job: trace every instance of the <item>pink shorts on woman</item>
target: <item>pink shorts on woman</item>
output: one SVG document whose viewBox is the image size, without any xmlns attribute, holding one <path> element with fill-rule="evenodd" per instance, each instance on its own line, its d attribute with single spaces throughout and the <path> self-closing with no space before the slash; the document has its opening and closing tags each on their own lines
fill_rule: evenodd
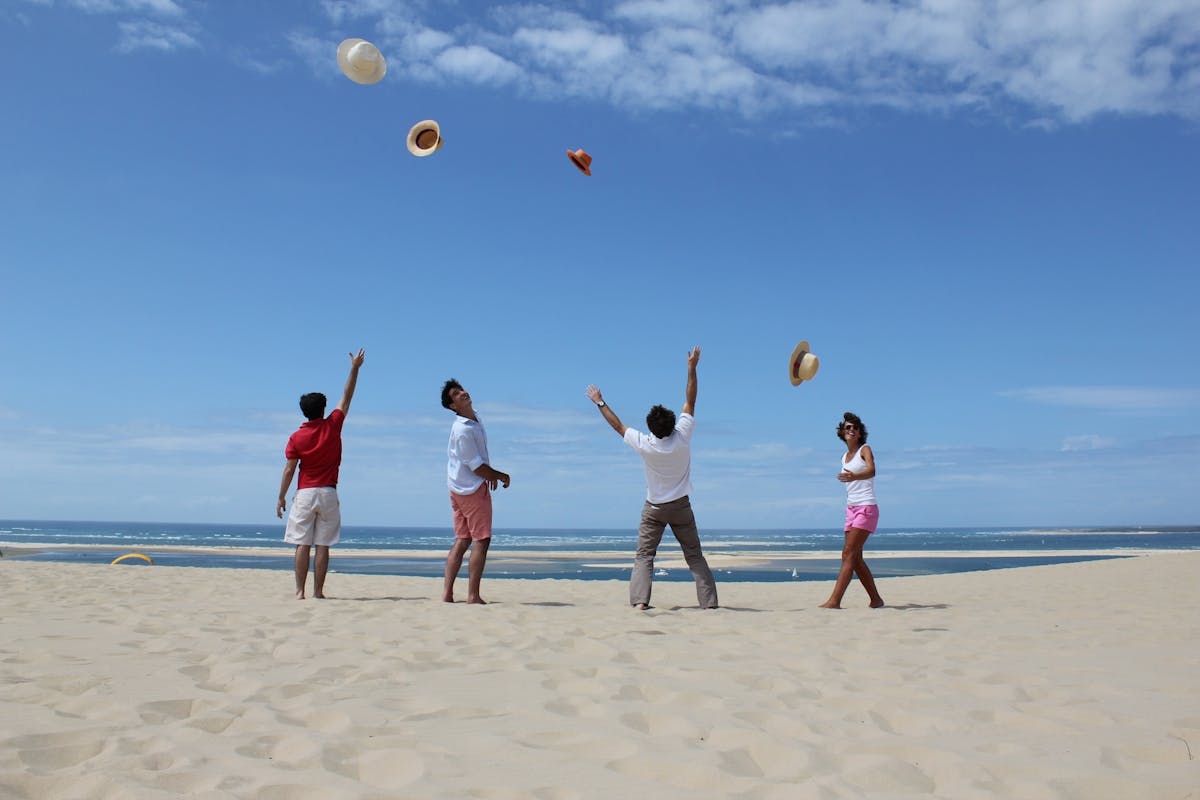
<svg viewBox="0 0 1200 800">
<path fill-rule="evenodd" d="M 450 497 L 453 514 L 455 539 L 470 539 L 474 541 L 490 539 L 492 534 L 492 504 L 488 483 L 483 483 L 476 491 L 468 495 L 461 495 L 451 492 Z"/>
<path fill-rule="evenodd" d="M 848 506 L 846 511 L 845 524 L 845 531 L 854 528 L 862 530 L 872 534 L 877 528 L 879 518 L 879 510 L 876 504 L 866 505 Z"/>
</svg>

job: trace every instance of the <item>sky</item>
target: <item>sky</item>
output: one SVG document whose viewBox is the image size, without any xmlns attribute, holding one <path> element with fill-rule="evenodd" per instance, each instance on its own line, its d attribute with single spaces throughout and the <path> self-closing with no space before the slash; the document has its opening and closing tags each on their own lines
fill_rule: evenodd
<svg viewBox="0 0 1200 800">
<path fill-rule="evenodd" d="M 444 459 L 452 414 L 439 405 L 441 383 L 454 376 L 473 394 L 495 465 L 513 480 L 495 499 L 496 527 L 635 528 L 644 494 L 643 468 L 584 395 L 594 383 L 625 424 L 641 428 L 651 404 L 682 405 L 688 348 L 701 345 L 691 493 L 700 528 L 841 528 L 845 498 L 835 426 L 847 409 L 867 422 L 883 531 L 890 527 L 1160 525 L 1200 524 L 1200 322 L 1200 5 L 1194 0 L 796 0 L 626 0 L 551 4 L 386 0 L 295 0 L 279 4 L 188 0 L 0 0 L 0 176 L 0 376 L 0 518 L 282 524 L 273 516 L 288 435 L 303 421 L 296 400 L 307 391 L 339 399 L 353 350 L 367 351 L 345 430 L 340 489 L 344 525 L 450 526 Z M 336 66 L 337 43 L 352 36 L 374 41 L 388 60 L 387 77 L 369 87 L 348 81 Z M 410 126 L 437 119 L 445 144 L 434 156 L 415 159 L 404 146 Z M 801 339 L 821 361 L 815 379 L 793 388 L 784 370 Z M 577 147 L 594 157 L 589 178 L 566 158 Z"/>
</svg>

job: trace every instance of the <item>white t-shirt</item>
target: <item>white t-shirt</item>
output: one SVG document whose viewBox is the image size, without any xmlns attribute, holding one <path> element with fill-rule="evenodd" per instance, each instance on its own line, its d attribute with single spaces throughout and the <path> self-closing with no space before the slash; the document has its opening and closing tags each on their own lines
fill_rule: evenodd
<svg viewBox="0 0 1200 800">
<path fill-rule="evenodd" d="M 664 503 L 689 495 L 692 490 L 690 479 L 690 444 L 694 423 L 693 415 L 684 412 L 678 418 L 675 429 L 670 436 L 660 439 L 628 427 L 623 440 L 642 456 L 647 480 L 647 500 L 652 503 Z"/>
<path fill-rule="evenodd" d="M 451 492 L 461 495 L 473 494 L 485 482 L 474 470 L 483 464 L 490 463 L 488 454 L 486 433 L 481 423 L 461 416 L 456 416 L 449 436 L 448 449 L 447 484 Z"/>
<path fill-rule="evenodd" d="M 873 478 L 849 481 L 844 484 L 847 492 L 847 506 L 872 505 L 877 504 L 873 489 Z M 866 469 L 867 463 L 861 454 L 862 446 L 860 446 L 848 461 L 846 454 L 842 458 L 842 468 L 856 474 L 860 473 Z"/>
</svg>

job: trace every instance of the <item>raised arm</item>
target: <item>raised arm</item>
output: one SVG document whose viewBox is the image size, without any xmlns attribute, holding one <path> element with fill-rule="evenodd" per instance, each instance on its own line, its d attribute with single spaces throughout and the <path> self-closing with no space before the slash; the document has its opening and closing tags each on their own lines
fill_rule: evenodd
<svg viewBox="0 0 1200 800">
<path fill-rule="evenodd" d="M 628 427 L 623 425 L 620 419 L 605 402 L 599 389 L 593 385 L 589 385 L 586 390 L 587 395 L 597 406 L 605 419 L 610 425 L 623 438 Z"/>
<path fill-rule="evenodd" d="M 688 374 L 685 395 L 685 402 L 682 408 L 682 413 L 694 415 L 694 409 L 697 393 L 697 365 L 700 358 L 700 346 L 695 346 L 688 354 L 687 358 L 688 368 Z"/>
<path fill-rule="evenodd" d="M 360 348 L 357 355 L 350 353 L 351 366 L 349 375 L 346 382 L 341 400 L 337 407 L 343 414 L 347 414 L 355 391 L 358 372 L 365 359 L 365 350 Z"/>
</svg>

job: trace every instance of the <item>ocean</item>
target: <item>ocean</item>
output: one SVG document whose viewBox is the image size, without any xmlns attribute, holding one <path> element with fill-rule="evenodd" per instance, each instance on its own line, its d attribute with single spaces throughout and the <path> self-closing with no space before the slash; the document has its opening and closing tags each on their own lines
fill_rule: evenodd
<svg viewBox="0 0 1200 800">
<path fill-rule="evenodd" d="M 876 578 L 984 570 L 1120 557 L 1151 550 L 1200 550 L 1200 526 L 1076 527 L 1072 528 L 927 528 L 881 529 L 869 539 L 865 554 Z M 106 564 L 124 553 L 141 552 L 158 565 L 291 570 L 294 548 L 282 542 L 282 522 L 269 525 L 0 520 L 0 558 Z M 636 537 L 634 529 L 512 529 L 495 529 L 486 576 L 492 578 L 628 579 Z M 720 581 L 770 581 L 832 580 L 838 570 L 842 533 L 825 529 L 761 530 L 702 529 L 701 534 L 706 555 L 762 556 L 744 564 L 713 566 Z M 453 532 L 448 528 L 344 526 L 340 543 L 333 550 L 330 572 L 440 577 Z M 659 550 L 659 562 L 680 560 L 680 550 L 668 531 Z M 687 568 L 658 569 L 655 580 L 692 580 Z M 127 559 L 120 566 L 147 566 L 141 559 Z M 207 552 L 174 549 L 201 548 Z"/>
</svg>

